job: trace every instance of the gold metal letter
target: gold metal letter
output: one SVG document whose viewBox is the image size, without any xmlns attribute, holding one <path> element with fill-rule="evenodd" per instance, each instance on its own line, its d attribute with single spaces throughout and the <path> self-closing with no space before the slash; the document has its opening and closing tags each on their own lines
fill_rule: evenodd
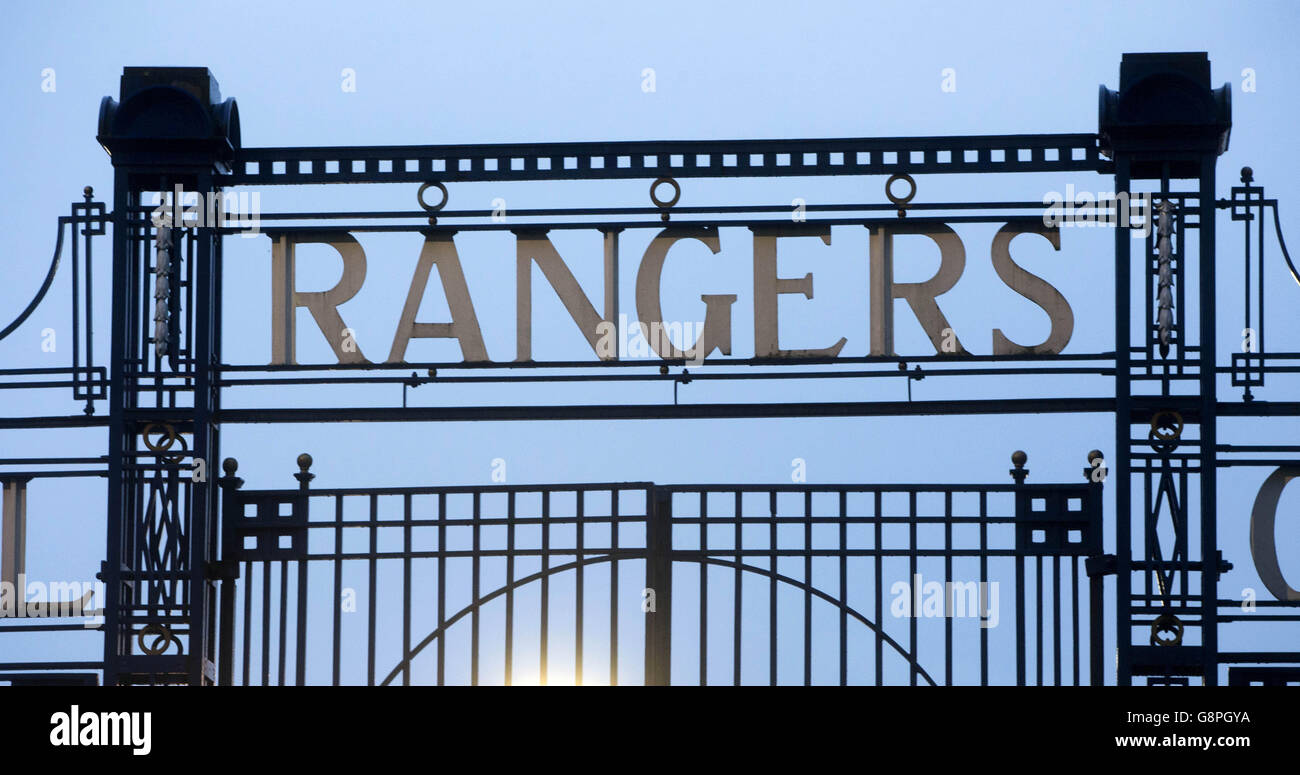
<svg viewBox="0 0 1300 775">
<path fill-rule="evenodd" d="M 337 310 L 338 306 L 349 300 L 361 289 L 366 273 L 366 258 L 363 248 L 352 235 L 345 231 L 267 234 L 273 239 L 272 260 L 273 273 L 272 284 L 272 335 L 273 365 L 296 365 L 296 307 L 306 306 L 341 363 L 368 363 L 358 346 L 352 351 L 343 348 L 345 324 Z M 319 292 L 300 292 L 295 289 L 295 247 L 300 244 L 328 244 L 339 253 L 343 262 L 343 273 L 338 283 L 331 290 Z"/>
<path fill-rule="evenodd" d="M 455 247 L 452 232 L 427 235 L 422 249 L 388 359 L 389 363 L 403 362 L 410 338 L 453 338 L 458 340 L 465 362 L 484 362 L 488 360 L 480 328 Z M 431 269 L 436 264 L 452 319 L 451 323 L 416 323 L 415 318 L 424 295 Z"/>
</svg>

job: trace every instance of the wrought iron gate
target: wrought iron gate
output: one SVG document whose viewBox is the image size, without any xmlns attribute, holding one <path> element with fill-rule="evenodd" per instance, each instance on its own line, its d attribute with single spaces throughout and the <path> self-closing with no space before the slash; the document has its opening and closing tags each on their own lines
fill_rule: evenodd
<svg viewBox="0 0 1300 775">
<path fill-rule="evenodd" d="M 1296 372 L 1300 352 L 1265 351 L 1265 239 L 1268 210 L 1290 277 L 1300 279 L 1282 241 L 1278 207 L 1246 168 L 1226 199 L 1217 198 L 1217 158 L 1228 148 L 1231 91 L 1212 87 L 1205 54 L 1128 54 L 1121 63 L 1119 90 L 1102 89 L 1097 132 L 997 136 L 356 147 L 244 148 L 237 109 L 205 68 L 126 68 L 118 100 L 104 98 L 97 139 L 111 154 L 115 180 L 110 207 L 86 194 L 59 223 L 59 241 L 42 289 L 0 336 L 17 331 L 48 292 L 70 229 L 73 345 L 70 367 L 0 369 L 0 388 L 70 391 L 81 415 L 0 418 L 0 430 L 105 427 L 107 454 L 0 458 L 5 497 L 0 581 L 20 576 L 28 483 L 78 475 L 107 479 L 102 661 L 0 662 L 0 675 L 38 671 L 102 671 L 105 683 L 331 683 L 576 681 L 742 683 L 1094 683 L 1102 681 L 1103 621 L 1112 622 L 1116 683 L 1295 682 L 1300 652 L 1222 649 L 1220 632 L 1300 620 L 1300 593 L 1282 579 L 1271 534 L 1280 489 L 1300 474 L 1300 444 L 1220 444 L 1219 429 L 1240 419 L 1300 415 L 1300 400 L 1259 400 L 1267 378 Z M 524 347 L 517 362 L 372 363 L 339 349 L 339 364 L 294 365 L 291 334 L 273 343 L 276 363 L 227 363 L 222 351 L 224 239 L 240 230 L 225 223 L 155 224 L 148 197 L 181 188 L 211 199 L 238 187 L 420 182 L 419 212 L 264 212 L 285 263 L 294 239 L 347 242 L 352 230 L 421 234 L 436 254 L 460 231 L 511 230 L 526 240 L 557 227 L 600 230 L 607 274 L 605 313 L 579 311 L 604 324 L 617 317 L 618 233 L 635 228 L 712 243 L 720 223 L 762 236 L 829 236 L 831 226 L 863 226 L 873 236 L 977 222 L 1053 238 L 1040 202 L 917 202 L 914 175 L 1092 171 L 1104 187 L 1151 196 L 1156 212 L 1145 240 L 1133 240 L 1133 222 L 1115 225 L 1115 347 L 1106 352 L 1015 351 L 974 356 L 959 349 L 903 358 L 887 342 L 893 327 L 892 248 L 873 264 L 873 338 L 870 355 L 827 359 L 815 351 L 757 352 L 754 357 L 707 353 L 711 371 L 691 373 L 679 351 L 655 361 L 534 361 Z M 313 490 L 305 459 L 296 490 L 242 491 L 234 466 L 215 476 L 225 423 L 842 417 L 1091 413 L 1113 420 L 1114 546 L 1102 551 L 1100 484 L 1025 485 L 1019 464 L 1013 485 L 708 486 L 632 484 Z M 900 401 L 641 403 L 475 406 L 225 407 L 223 397 L 252 386 L 577 381 L 600 383 L 783 379 L 947 379 L 990 375 L 1114 378 L 1104 395 Z M 680 179 L 890 175 L 883 202 L 808 205 L 808 221 L 792 227 L 786 204 L 676 206 L 653 192 Z M 585 207 L 521 211 L 522 222 L 498 224 L 487 210 L 445 210 L 449 182 L 611 180 L 652 177 L 651 206 Z M 1251 514 L 1274 556 L 1254 559 L 1272 599 L 1246 615 L 1219 588 L 1233 564 L 1220 550 L 1218 471 L 1231 465 L 1271 469 Z M 1215 256 L 1216 215 L 1223 209 L 1245 229 L 1243 327 L 1255 333 L 1251 348 L 1221 359 L 1216 291 L 1228 264 Z M 1010 584 L 1014 628 L 981 627 L 951 613 L 947 582 Z M 111 355 L 104 365 L 93 347 L 92 244 L 111 225 Z M 903 616 L 885 616 L 886 583 L 910 586 Z M 933 622 L 925 614 L 925 577 L 940 583 L 944 602 Z M 0 632 L 73 631 L 81 625 L 43 622 L 0 627 Z M 593 656 L 587 625 L 609 626 L 606 654 Z M 775 278 L 771 293 L 805 292 L 797 279 Z M 379 612 L 392 588 L 403 592 L 392 619 Z M 1103 609 L 1102 582 L 1114 575 L 1114 608 Z M 347 590 L 361 591 L 356 615 L 339 607 Z M 421 323 L 426 336 L 443 336 L 451 323 Z M 276 286 L 288 318 L 301 305 Z M 559 659 L 551 635 L 572 634 Z M 889 188 L 897 180 L 913 183 L 906 198 Z M 422 197 L 431 187 L 444 193 L 437 206 Z M 466 647 L 446 647 L 468 630 Z M 329 592 L 328 612 L 312 594 Z"/>
<path fill-rule="evenodd" d="M 233 459 L 226 462 L 221 604 L 221 682 L 243 685 L 521 683 L 618 683 L 1035 684 L 1101 683 L 1103 616 L 1102 576 L 1087 574 L 1086 563 L 1101 563 L 1101 484 L 1033 485 L 660 486 L 648 483 L 313 490 L 307 455 L 301 457 L 298 490 L 242 490 Z M 458 625 L 467 639 L 449 653 L 448 639 Z M 999 610 L 1004 596 L 1014 607 L 1004 622 Z M 941 595 L 926 594 L 927 572 Z"/>
</svg>

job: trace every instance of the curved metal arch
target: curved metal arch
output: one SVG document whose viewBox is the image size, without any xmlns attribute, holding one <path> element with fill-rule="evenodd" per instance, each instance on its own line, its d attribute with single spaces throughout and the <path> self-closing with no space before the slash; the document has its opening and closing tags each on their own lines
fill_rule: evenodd
<svg viewBox="0 0 1300 775">
<path fill-rule="evenodd" d="M 416 645 L 404 659 L 400 660 L 379 685 L 387 686 L 405 667 L 409 667 L 411 660 L 438 637 L 445 633 L 453 624 L 497 597 L 550 575 L 583 566 L 612 561 L 616 559 L 625 560 L 644 559 L 638 556 L 618 556 L 604 555 L 575 561 L 543 570 L 512 582 L 473 602 L 450 617 Z"/>
<path fill-rule="evenodd" d="M 759 574 L 804 590 L 830 603 L 843 612 L 852 616 L 877 634 L 877 636 L 896 650 L 920 676 L 933 686 L 938 684 L 917 661 L 914 655 L 910 654 L 896 641 L 855 609 L 832 597 L 828 593 L 792 578 L 767 569 L 732 561 L 706 556 L 701 562 L 735 568 Z"/>
<path fill-rule="evenodd" d="M 61 258 L 64 230 L 64 226 L 73 219 L 62 215 L 58 220 L 58 229 L 55 249 L 51 264 L 43 283 L 36 295 L 20 315 L 0 332 L 0 340 L 2 340 L 24 323 L 31 314 L 41 302 L 51 286 Z"/>
<path fill-rule="evenodd" d="M 422 650 L 443 634 L 455 623 L 492 600 L 506 593 L 548 576 L 576 568 L 620 559 L 625 560 L 644 559 L 640 557 L 617 557 L 606 555 L 572 562 L 550 568 L 516 580 L 471 603 L 447 619 L 442 626 L 436 628 L 413 648 L 407 657 L 399 661 L 379 685 L 386 686 L 399 675 Z M 909 654 L 899 643 L 855 609 L 823 591 L 791 577 L 751 565 L 706 556 L 702 558 L 674 559 L 674 562 L 698 562 L 740 569 L 776 580 L 810 593 L 828 602 L 865 625 L 906 660 L 913 670 L 932 686 L 938 686 L 936 682 L 918 662 L 913 654 Z"/>
<path fill-rule="evenodd" d="M 1275 233 L 1284 258 L 1293 278 L 1300 285 L 1300 273 L 1292 262 L 1286 247 L 1283 237 L 1280 222 L 1279 208 L 1276 203 L 1272 205 L 1274 219 Z"/>
</svg>

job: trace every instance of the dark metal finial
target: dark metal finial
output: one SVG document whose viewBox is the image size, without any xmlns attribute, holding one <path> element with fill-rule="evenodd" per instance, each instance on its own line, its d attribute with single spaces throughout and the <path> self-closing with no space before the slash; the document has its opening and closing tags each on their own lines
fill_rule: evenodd
<svg viewBox="0 0 1300 775">
<path fill-rule="evenodd" d="M 227 457 L 222 462 L 222 468 L 224 472 L 224 476 L 220 478 L 219 482 L 222 487 L 236 490 L 243 486 L 244 480 L 236 475 L 238 467 L 238 461 L 232 457 Z"/>
<path fill-rule="evenodd" d="M 1088 464 L 1083 470 L 1083 476 L 1085 481 L 1092 482 L 1094 473 L 1097 467 L 1096 460 L 1102 460 L 1104 465 L 1104 455 L 1099 449 L 1092 449 L 1087 455 L 1087 460 Z"/>
<path fill-rule="evenodd" d="M 313 462 L 311 455 L 307 453 L 301 453 L 296 460 L 300 471 L 293 476 L 299 481 L 301 489 L 306 489 L 310 481 L 314 479 L 316 475 L 309 473 L 309 469 Z"/>
<path fill-rule="evenodd" d="M 83 191 L 84 197 L 88 200 L 92 198 L 93 194 L 93 187 L 88 185 L 84 187 Z"/>
<path fill-rule="evenodd" d="M 1241 181 L 1245 184 L 1249 185 L 1253 180 L 1253 171 L 1251 167 L 1247 166 L 1241 169 Z"/>
<path fill-rule="evenodd" d="M 1029 472 L 1024 467 L 1027 461 L 1027 454 L 1022 450 L 1018 450 L 1012 453 L 1011 460 L 1015 467 L 1009 471 L 1010 474 L 1017 484 L 1022 484 Z"/>
</svg>

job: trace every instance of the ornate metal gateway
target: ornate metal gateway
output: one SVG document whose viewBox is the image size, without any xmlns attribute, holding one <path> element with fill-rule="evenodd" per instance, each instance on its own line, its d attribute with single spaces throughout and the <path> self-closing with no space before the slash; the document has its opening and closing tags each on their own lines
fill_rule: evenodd
<svg viewBox="0 0 1300 775">
<path fill-rule="evenodd" d="M 1216 160 L 1229 146 L 1230 87 L 1212 89 L 1206 54 L 1125 54 L 1118 91 L 1102 88 L 1096 133 L 903 138 L 352 147 L 244 147 L 237 108 L 205 68 L 126 68 L 118 100 L 104 98 L 97 135 L 115 169 L 111 205 L 96 201 L 90 187 L 60 222 L 55 253 L 41 291 L 0 335 L 17 331 L 48 292 L 68 240 L 72 295 L 72 364 L 63 368 L 0 368 L 1 388 L 70 389 L 81 414 L 0 418 L 0 430 L 106 427 L 110 446 L 103 457 L 3 457 L 1 644 L 30 632 L 102 632 L 103 661 L 3 661 L 0 679 L 16 682 L 250 684 L 610 682 L 625 683 L 1188 684 L 1300 682 L 1300 651 L 1221 648 L 1226 631 L 1273 648 L 1300 623 L 1300 594 L 1282 572 L 1274 525 L 1286 483 L 1300 474 L 1300 445 L 1220 444 L 1219 430 L 1251 418 L 1300 415 L 1300 402 L 1259 399 L 1269 375 L 1300 372 L 1300 353 L 1266 351 L 1264 302 L 1266 226 L 1271 220 L 1290 276 L 1300 281 L 1282 242 L 1278 210 L 1248 170 L 1218 199 Z M 1014 453 L 1009 483 L 769 485 L 629 483 L 360 488 L 314 487 L 309 454 L 285 489 L 244 489 L 236 450 L 221 449 L 221 428 L 232 423 L 1008 415 L 1088 412 L 1114 418 L 1114 453 L 1077 451 L 1081 482 L 1028 484 L 1025 453 Z M 259 188 L 333 183 L 418 184 L 419 210 L 263 213 L 250 208 L 271 248 L 271 364 L 225 362 L 222 319 L 239 289 L 223 285 L 223 245 L 250 225 L 229 219 L 230 203 Z M 778 297 L 813 294 L 813 279 L 778 276 L 778 247 L 800 237 L 831 244 L 832 230 L 865 229 L 869 247 L 869 353 L 844 355 L 845 338 L 803 351 L 780 347 Z M 28 491 L 71 475 L 107 478 L 102 594 L 79 594 L 66 611 L 28 599 L 24 557 Z M 1114 227 L 1114 350 L 1065 353 L 1076 319 L 1063 294 L 1012 258 L 1016 235 L 1065 251 L 1060 228 L 1078 219 Z M 1048 315 L 1051 331 L 1042 343 L 1019 343 L 995 328 L 991 355 L 970 353 L 935 300 L 960 281 L 968 250 L 952 224 L 996 225 L 989 255 L 1000 280 Z M 661 274 L 678 242 L 721 251 L 724 229 L 749 230 L 753 240 L 753 351 L 733 353 L 734 293 L 704 294 L 699 326 L 664 322 Z M 821 204 L 678 206 L 687 180 L 782 176 L 886 177 L 884 202 Z M 406 406 L 406 391 L 424 384 L 672 383 L 674 402 Z M 502 210 L 448 210 L 459 182 L 651 180 L 648 205 Z M 515 353 L 489 352 L 460 261 L 457 234 L 511 232 L 516 256 Z M 692 381 L 901 378 L 908 401 L 678 403 L 676 390 Z M 366 283 L 366 252 L 357 235 L 395 232 L 422 236 L 415 273 L 390 321 L 391 345 L 368 327 L 361 337 L 339 309 Z M 927 174 L 1094 173 L 1110 195 L 1049 201 L 926 203 Z M 1114 377 L 1109 395 L 910 400 L 914 380 L 981 375 Z M 402 407 L 227 406 L 225 399 L 253 387 L 401 384 Z M 1218 210 L 1245 227 L 1243 351 L 1223 353 L 1215 289 L 1236 263 L 1215 261 Z M 592 349 L 587 359 L 534 359 L 534 263 Z M 1223 556 L 1216 474 L 1227 465 L 1261 468 L 1256 502 L 1226 504 L 1232 532 L 1249 529 L 1252 558 Z M 598 307 L 551 238 L 560 230 L 598 232 L 605 288 Z M 894 282 L 895 237 L 925 238 L 939 249 L 939 269 L 925 283 Z M 301 245 L 337 252 L 344 272 L 329 291 L 298 291 L 294 268 Z M 653 233 L 635 272 L 636 328 L 619 308 L 621 237 Z M 111 354 L 93 350 L 93 273 L 111 273 Z M 895 349 L 895 301 L 903 299 L 935 351 L 901 356 Z M 299 364 L 298 307 L 307 308 L 336 362 Z M 1268 594 L 1246 607 L 1220 581 L 1234 567 L 1255 569 Z M 455 339 L 462 361 L 408 362 L 411 339 Z M 432 323 L 420 308 L 435 267 L 449 318 Z M 111 234 L 111 265 L 93 260 L 94 238 Z M 1105 486 L 1113 487 L 1114 513 L 1102 507 Z"/>
</svg>

